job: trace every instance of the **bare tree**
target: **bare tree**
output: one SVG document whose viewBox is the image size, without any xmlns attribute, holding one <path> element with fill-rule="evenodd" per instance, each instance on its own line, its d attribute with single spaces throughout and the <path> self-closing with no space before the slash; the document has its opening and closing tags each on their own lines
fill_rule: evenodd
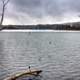
<svg viewBox="0 0 80 80">
<path fill-rule="evenodd" d="M 4 24 L 3 23 L 5 11 L 7 5 L 10 0 L 1 0 L 2 2 L 2 12 L 1 16 L 0 25 Z"/>
</svg>

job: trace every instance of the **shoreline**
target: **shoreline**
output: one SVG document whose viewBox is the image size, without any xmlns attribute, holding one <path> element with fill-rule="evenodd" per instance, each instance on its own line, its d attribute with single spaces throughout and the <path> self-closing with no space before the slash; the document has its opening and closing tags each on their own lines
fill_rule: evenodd
<svg viewBox="0 0 80 80">
<path fill-rule="evenodd" d="M 13 30 L 15 29 L 8 29 L 10 30 L 6 29 L 8 30 L 1 30 L 0 32 L 80 32 L 80 30 L 38 30 L 34 29 L 36 30 L 27 29 L 25 30 L 21 29 L 17 30 L 19 29 Z"/>
</svg>

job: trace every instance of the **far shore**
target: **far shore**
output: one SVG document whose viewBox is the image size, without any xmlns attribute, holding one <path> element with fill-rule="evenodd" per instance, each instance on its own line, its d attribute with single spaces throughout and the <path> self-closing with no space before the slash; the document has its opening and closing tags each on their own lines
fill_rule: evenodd
<svg viewBox="0 0 80 80">
<path fill-rule="evenodd" d="M 61 30 L 65 31 L 63 30 L 68 31 L 80 31 L 80 22 L 76 22 L 74 23 L 59 24 L 45 24 L 31 25 L 2 25 L 0 26 L 0 30 L 52 30 L 52 31 L 56 30 L 63 31 Z"/>
</svg>

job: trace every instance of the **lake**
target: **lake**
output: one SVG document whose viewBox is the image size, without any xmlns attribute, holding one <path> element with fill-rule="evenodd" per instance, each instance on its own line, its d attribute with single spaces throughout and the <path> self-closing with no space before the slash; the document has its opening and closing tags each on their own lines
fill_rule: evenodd
<svg viewBox="0 0 80 80">
<path fill-rule="evenodd" d="M 19 72 L 25 70 L 27 70 L 29 65 L 30 65 L 32 69 L 39 69 L 43 70 L 42 77 L 42 79 L 40 80 L 80 80 L 80 32 L 0 32 L 0 80 L 4 80 L 3 79 L 11 74 Z"/>
</svg>

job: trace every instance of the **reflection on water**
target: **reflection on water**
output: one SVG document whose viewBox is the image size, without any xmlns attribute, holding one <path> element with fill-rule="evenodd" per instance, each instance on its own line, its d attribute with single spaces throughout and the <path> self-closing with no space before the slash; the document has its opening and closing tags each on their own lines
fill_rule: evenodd
<svg viewBox="0 0 80 80">
<path fill-rule="evenodd" d="M 80 80 L 80 33 L 74 32 L 65 32 L 61 33 L 53 32 L 31 32 L 33 33 L 27 32 L 21 32 L 23 33 L 17 32 L 19 33 L 15 32 L 12 33 L 8 32 L 0 32 L 0 80 L 1 80 L 7 76 L 14 73 L 25 70 L 27 69 L 29 65 L 31 65 L 33 69 L 34 68 L 42 69 L 43 71 L 42 75 L 43 79 L 44 80 L 54 80 Z"/>
</svg>

